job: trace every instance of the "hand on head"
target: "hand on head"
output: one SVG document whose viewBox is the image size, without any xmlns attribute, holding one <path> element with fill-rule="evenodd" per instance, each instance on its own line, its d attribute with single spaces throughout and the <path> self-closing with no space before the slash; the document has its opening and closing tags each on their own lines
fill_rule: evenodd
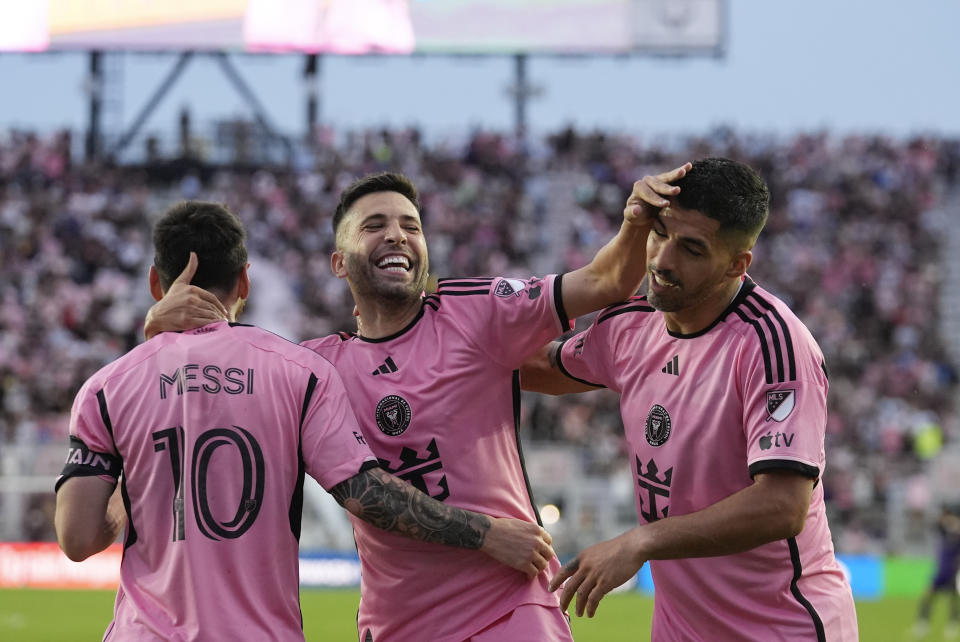
<svg viewBox="0 0 960 642">
<path fill-rule="evenodd" d="M 179 276 L 175 279 L 159 301 L 150 308 L 147 315 L 144 328 L 145 337 L 149 339 L 163 331 L 181 331 L 203 326 L 220 320 L 229 320 L 229 313 L 223 304 L 213 293 L 190 284 L 198 268 L 198 259 L 195 252 L 190 252 L 188 263 Z"/>
<path fill-rule="evenodd" d="M 669 205 L 669 197 L 679 193 L 680 188 L 671 184 L 684 176 L 691 169 L 692 164 L 688 162 L 678 168 L 653 176 L 646 176 L 642 179 L 634 183 L 633 191 L 628 199 L 624 212 L 624 220 L 639 225 L 650 225 L 661 210 Z"/>
</svg>

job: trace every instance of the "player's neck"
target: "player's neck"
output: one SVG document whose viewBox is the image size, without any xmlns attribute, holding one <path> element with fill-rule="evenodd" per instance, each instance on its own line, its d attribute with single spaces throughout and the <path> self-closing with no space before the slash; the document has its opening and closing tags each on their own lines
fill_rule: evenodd
<svg viewBox="0 0 960 642">
<path fill-rule="evenodd" d="M 218 297 L 228 312 L 227 321 L 231 323 L 235 323 L 238 317 L 245 307 L 245 300 L 234 297 Z"/>
<path fill-rule="evenodd" d="M 690 308 L 673 312 L 664 312 L 664 319 L 669 331 L 675 334 L 688 335 L 700 332 L 712 325 L 736 297 L 743 285 L 742 279 L 738 278 L 720 286 L 717 291 L 701 302 Z"/>
<path fill-rule="evenodd" d="M 419 313 L 422 305 L 420 298 L 397 303 L 384 302 L 357 304 L 357 321 L 358 327 L 357 334 L 368 339 L 379 339 L 393 335 L 399 332 L 409 325 Z"/>
</svg>

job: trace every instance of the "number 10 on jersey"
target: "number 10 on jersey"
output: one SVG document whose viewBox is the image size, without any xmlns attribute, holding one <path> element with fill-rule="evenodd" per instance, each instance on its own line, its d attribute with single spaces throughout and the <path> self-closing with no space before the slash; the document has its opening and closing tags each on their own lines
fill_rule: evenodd
<svg viewBox="0 0 960 642">
<path fill-rule="evenodd" d="M 230 428 L 215 428 L 202 432 L 195 441 L 190 456 L 191 485 L 190 492 L 195 520 L 203 535 L 213 540 L 235 539 L 243 535 L 254 524 L 263 501 L 265 465 L 261 447 L 251 433 L 236 425 Z M 242 490 L 240 500 L 233 518 L 227 521 L 220 521 L 211 509 L 207 483 L 210 463 L 214 453 L 219 447 L 231 447 L 235 450 L 240 460 Z M 185 540 L 184 472 L 187 458 L 184 429 L 178 426 L 153 432 L 154 452 L 168 454 L 174 489 L 173 510 L 174 522 L 173 541 Z"/>
</svg>

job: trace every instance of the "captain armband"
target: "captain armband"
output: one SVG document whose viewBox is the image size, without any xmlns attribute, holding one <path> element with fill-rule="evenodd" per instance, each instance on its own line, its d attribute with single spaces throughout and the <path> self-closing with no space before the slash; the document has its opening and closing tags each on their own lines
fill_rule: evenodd
<svg viewBox="0 0 960 642">
<path fill-rule="evenodd" d="M 122 460 L 120 456 L 93 451 L 77 436 L 71 435 L 69 450 L 62 471 L 56 482 L 56 490 L 67 479 L 71 477 L 88 476 L 109 476 L 115 480 L 119 478 L 122 470 Z"/>
</svg>

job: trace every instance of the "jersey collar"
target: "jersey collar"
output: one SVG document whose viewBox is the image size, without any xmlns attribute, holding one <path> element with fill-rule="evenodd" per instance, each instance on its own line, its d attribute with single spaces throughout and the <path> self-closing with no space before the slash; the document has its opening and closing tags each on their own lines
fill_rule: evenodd
<svg viewBox="0 0 960 642">
<path fill-rule="evenodd" d="M 673 338 L 688 339 L 695 338 L 704 335 L 712 329 L 718 324 L 724 321 L 728 315 L 741 305 L 748 295 L 756 288 L 756 284 L 749 276 L 745 274 L 737 294 L 716 320 L 703 329 L 693 333 L 685 334 L 672 332 L 667 328 L 667 333 Z"/>
</svg>

